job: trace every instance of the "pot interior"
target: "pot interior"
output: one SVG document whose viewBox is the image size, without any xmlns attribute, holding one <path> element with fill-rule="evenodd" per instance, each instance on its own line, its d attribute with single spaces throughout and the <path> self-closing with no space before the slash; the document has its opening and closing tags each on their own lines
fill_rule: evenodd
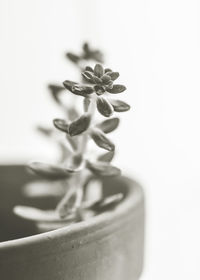
<svg viewBox="0 0 200 280">
<path fill-rule="evenodd" d="M 54 197 L 48 197 L 48 199 L 43 197 L 39 198 L 31 199 L 24 196 L 22 192 L 23 186 L 29 182 L 39 179 L 35 175 L 31 174 L 26 170 L 25 166 L 20 165 L 10 166 L 0 166 L 0 242 L 24 237 L 30 236 L 38 233 L 37 229 L 32 222 L 22 219 L 16 216 L 13 212 L 13 207 L 17 205 L 26 205 L 40 208 L 41 209 L 51 209 L 55 208 L 58 200 Z M 103 195 L 105 196 L 114 194 L 120 192 L 126 196 L 128 191 L 128 187 L 124 183 L 122 184 L 118 178 L 118 180 L 112 178 L 104 180 L 103 185 Z"/>
</svg>

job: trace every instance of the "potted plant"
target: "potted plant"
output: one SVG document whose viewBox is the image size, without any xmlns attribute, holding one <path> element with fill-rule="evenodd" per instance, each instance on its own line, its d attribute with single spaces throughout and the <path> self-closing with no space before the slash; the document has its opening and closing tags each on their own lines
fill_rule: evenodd
<svg viewBox="0 0 200 280">
<path fill-rule="evenodd" d="M 0 166 L 0 190 L 1 204 L 0 219 L 1 223 L 0 238 L 0 271 L 2 279 L 7 280 L 30 279 L 39 280 L 52 279 L 97 280 L 124 279 L 129 280 L 139 279 L 142 270 L 143 260 L 144 226 L 144 200 L 142 188 L 134 181 L 121 175 L 121 170 L 111 164 L 114 155 L 115 145 L 107 135 L 116 129 L 119 124 L 119 118 L 114 115 L 115 112 L 124 112 L 130 109 L 129 105 L 123 101 L 115 99 L 115 95 L 126 91 L 125 86 L 114 82 L 119 78 L 119 73 L 103 67 L 103 57 L 100 51 L 91 49 L 88 44 L 84 44 L 82 53 L 78 55 L 67 53 L 67 57 L 81 70 L 82 82 L 76 82 L 68 80 L 64 81 L 63 86 L 57 85 L 49 85 L 50 91 L 55 101 L 63 110 L 65 117 L 53 120 L 54 128 L 38 127 L 39 131 L 45 135 L 56 140 L 61 150 L 61 157 L 57 163 L 34 162 L 28 165 L 31 173 L 26 172 L 24 166 Z M 70 93 L 83 104 L 83 110 L 78 111 L 75 105 L 65 106 L 62 101 L 60 96 L 66 93 Z M 88 60 L 98 62 L 93 66 L 84 65 Z"/>
</svg>

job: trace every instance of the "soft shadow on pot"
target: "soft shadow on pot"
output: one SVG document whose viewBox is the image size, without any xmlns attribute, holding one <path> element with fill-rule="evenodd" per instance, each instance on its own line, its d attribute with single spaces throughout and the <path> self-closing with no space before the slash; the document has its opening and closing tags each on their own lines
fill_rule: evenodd
<svg viewBox="0 0 200 280">
<path fill-rule="evenodd" d="M 109 211 L 87 220 L 73 225 L 48 232 L 31 236 L 36 233 L 33 225 L 28 222 L 23 222 L 12 214 L 12 208 L 16 203 L 25 204 L 27 203 L 21 194 L 20 188 L 30 180 L 34 180 L 34 177 L 26 172 L 24 166 L 0 166 L 0 187 L 1 207 L 0 212 L 1 232 L 1 240 L 6 242 L 0 243 L 0 268 L 2 279 L 7 280 L 56 280 L 66 279 L 83 280 L 108 280 L 112 279 L 119 280 L 137 280 L 141 274 L 143 263 L 144 229 L 144 198 L 142 189 L 137 183 L 127 178 L 113 179 L 106 179 L 104 182 L 104 195 L 114 194 L 116 192 L 124 192 L 125 197 L 121 203 L 113 211 Z M 52 200 L 45 207 L 50 208 L 56 202 Z M 43 205 L 44 201 L 40 201 L 38 207 Z M 16 240 L 4 241 L 9 239 L 14 239 Z M 23 238 L 19 237 L 30 236 Z"/>
</svg>

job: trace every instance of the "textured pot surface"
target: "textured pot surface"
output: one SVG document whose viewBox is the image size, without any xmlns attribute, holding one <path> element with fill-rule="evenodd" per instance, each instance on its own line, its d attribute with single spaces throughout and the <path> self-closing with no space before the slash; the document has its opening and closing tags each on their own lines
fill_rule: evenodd
<svg viewBox="0 0 200 280">
<path fill-rule="evenodd" d="M 27 182 L 34 178 L 26 173 L 23 166 L 0 166 L 0 224 L 1 222 L 0 236 L 1 240 L 17 238 L 17 239 L 0 242 L 0 278 L 4 280 L 109 280 L 113 279 L 118 280 L 138 280 L 142 270 L 143 260 L 144 228 L 144 202 L 143 193 L 141 187 L 135 182 L 126 178 L 114 179 L 109 179 L 104 181 L 104 195 L 113 194 L 119 191 L 125 193 L 125 198 L 117 207 L 114 211 L 107 212 L 80 223 L 70 226 L 44 233 L 26 237 L 19 238 L 17 237 L 30 235 L 34 230 L 32 224 L 28 223 L 22 224 L 22 221 L 13 215 L 11 211 L 13 205 L 25 203 L 20 193 L 20 188 Z"/>
</svg>

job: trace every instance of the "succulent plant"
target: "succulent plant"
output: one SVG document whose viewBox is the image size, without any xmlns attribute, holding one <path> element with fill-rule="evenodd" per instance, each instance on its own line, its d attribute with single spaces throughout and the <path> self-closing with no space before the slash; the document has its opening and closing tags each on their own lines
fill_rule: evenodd
<svg viewBox="0 0 200 280">
<path fill-rule="evenodd" d="M 53 164 L 38 162 L 33 162 L 29 165 L 29 169 L 43 178 L 43 181 L 37 181 L 26 186 L 26 194 L 38 196 L 45 195 L 51 195 L 58 196 L 59 201 L 55 210 L 43 210 L 25 206 L 16 206 L 13 211 L 21 217 L 35 221 L 40 228 L 55 228 L 86 219 L 88 213 L 95 215 L 103 211 L 114 208 L 123 197 L 121 193 L 106 198 L 98 197 L 91 200 L 87 200 L 87 190 L 90 183 L 96 181 L 100 187 L 102 177 L 108 177 L 119 176 L 121 173 L 120 169 L 111 164 L 115 151 L 115 145 L 107 135 L 116 129 L 119 124 L 119 117 L 113 116 L 115 112 L 124 112 L 129 110 L 130 106 L 123 101 L 113 98 L 117 94 L 124 92 L 126 87 L 115 82 L 119 77 L 119 73 L 103 67 L 102 64 L 96 63 L 93 69 L 91 66 L 85 66 L 81 69 L 82 81 L 76 82 L 69 80 L 63 81 L 63 86 L 50 84 L 48 87 L 55 102 L 64 110 L 65 118 L 57 118 L 53 120 L 54 127 L 48 128 L 39 126 L 38 130 L 47 137 L 51 137 L 57 141 L 61 151 L 61 157 L 59 161 Z M 68 58 L 79 67 L 80 60 L 86 61 L 92 59 L 98 62 L 103 62 L 103 57 L 101 52 L 97 50 L 92 50 L 86 42 L 83 46 L 83 52 L 80 56 L 70 53 L 66 54 Z M 83 112 L 78 112 L 76 108 L 72 106 L 67 108 L 62 102 L 60 95 L 65 93 L 74 95 L 74 98 L 80 99 L 83 104 Z M 104 150 L 104 152 L 96 155 L 88 148 L 90 140 L 93 141 L 95 145 Z M 95 116 L 97 110 L 104 119 L 97 122 Z M 57 192 L 51 190 L 57 187 Z M 58 137 L 62 135 L 62 139 Z"/>
</svg>

